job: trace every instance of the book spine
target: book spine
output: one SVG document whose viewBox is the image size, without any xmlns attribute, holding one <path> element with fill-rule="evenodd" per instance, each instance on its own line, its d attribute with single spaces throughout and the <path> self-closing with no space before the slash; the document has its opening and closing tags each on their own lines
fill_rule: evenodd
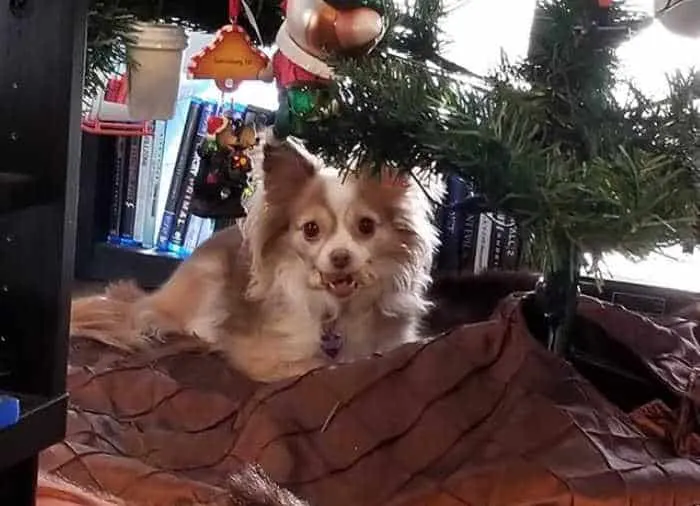
<svg viewBox="0 0 700 506">
<path fill-rule="evenodd" d="M 158 202 L 163 164 L 163 158 L 165 147 L 165 140 L 167 124 L 166 121 L 159 120 L 155 122 L 151 151 L 152 157 L 150 164 L 151 172 L 149 181 L 146 211 L 145 213 L 143 237 L 143 246 L 147 248 L 151 248 L 155 246 L 155 237 L 157 217 Z"/>
<path fill-rule="evenodd" d="M 503 213 L 496 213 L 492 222 L 492 226 L 491 241 L 489 255 L 488 268 L 491 269 L 498 270 L 503 268 L 503 258 L 506 238 L 507 216 Z"/>
<path fill-rule="evenodd" d="M 252 127 L 259 131 L 274 123 L 274 114 L 272 111 L 254 106 L 248 105 L 243 113 L 243 120 L 244 124 Z"/>
<path fill-rule="evenodd" d="M 134 230 L 134 241 L 142 245 L 144 241 L 145 220 L 149 204 L 149 200 L 150 182 L 152 178 L 151 170 L 153 139 L 151 136 L 143 136 L 141 139 L 140 160 L 135 219 Z"/>
<path fill-rule="evenodd" d="M 492 218 L 492 213 L 482 213 L 479 217 L 479 223 L 476 244 L 476 248 L 474 266 L 474 273 L 478 274 L 488 269 L 489 255 L 491 246 Z"/>
<path fill-rule="evenodd" d="M 452 175 L 448 177 L 444 219 L 441 228 L 441 251 L 439 260 L 440 270 L 444 272 L 455 272 L 459 270 L 460 248 L 461 238 L 464 224 L 460 222 L 460 214 L 455 205 L 465 198 L 468 194 L 469 188 L 465 180 L 457 176 Z"/>
<path fill-rule="evenodd" d="M 188 172 L 183 183 L 180 198 L 175 213 L 175 220 L 169 240 L 168 247 L 171 251 L 178 252 L 182 247 L 184 243 L 184 239 L 190 215 L 190 208 L 194 185 L 195 178 L 199 169 L 200 159 L 197 150 L 206 137 L 207 130 L 207 126 L 209 119 L 215 112 L 217 108 L 217 104 L 210 102 L 205 102 L 202 106 L 199 122 L 196 134 L 192 140 L 192 145 L 191 150 L 192 154 Z"/>
<path fill-rule="evenodd" d="M 464 225 L 462 233 L 460 255 L 460 272 L 473 273 L 475 268 L 477 249 L 477 239 L 479 231 L 480 214 L 469 213 L 465 213 L 462 219 Z"/>
<path fill-rule="evenodd" d="M 204 220 L 205 219 L 198 216 L 191 215 L 187 227 L 183 248 L 185 254 L 189 255 L 197 248 L 198 244 L 199 236 L 201 232 Z"/>
<path fill-rule="evenodd" d="M 214 219 L 204 218 L 202 224 L 201 230 L 197 239 L 196 247 L 198 247 L 208 240 L 212 236 L 214 229 Z"/>
<path fill-rule="evenodd" d="M 197 130 L 200 115 L 202 107 L 202 102 L 197 99 L 192 99 L 190 103 L 180 144 L 169 189 L 157 242 L 157 247 L 164 250 L 168 250 L 168 244 L 175 220 L 175 214 L 183 182 L 187 173 L 187 169 L 191 158 L 193 139 Z"/>
<path fill-rule="evenodd" d="M 136 210 L 136 203 L 138 188 L 140 157 L 140 137 L 131 137 L 129 143 L 128 154 L 128 162 L 124 187 L 124 199 L 123 203 L 120 236 L 122 240 L 128 243 L 133 241 Z"/>
<path fill-rule="evenodd" d="M 503 257 L 503 269 L 508 270 L 516 270 L 520 268 L 521 239 L 519 229 L 514 219 L 509 216 L 506 220 L 508 225 L 505 236 L 506 236 Z"/>
<path fill-rule="evenodd" d="M 478 232 L 479 214 L 471 213 L 463 209 L 459 209 L 457 217 L 460 227 L 458 231 L 459 235 L 458 268 L 459 272 L 473 272 L 476 253 L 476 240 Z M 464 194 L 462 199 L 474 196 L 476 187 L 473 180 L 466 180 Z"/>
<path fill-rule="evenodd" d="M 114 163 L 112 169 L 112 189 L 109 224 L 108 239 L 109 242 L 118 242 L 120 231 L 121 218 L 123 203 L 122 196 L 123 198 L 124 175 L 127 156 L 127 141 L 126 137 L 116 137 L 114 153 Z"/>
</svg>

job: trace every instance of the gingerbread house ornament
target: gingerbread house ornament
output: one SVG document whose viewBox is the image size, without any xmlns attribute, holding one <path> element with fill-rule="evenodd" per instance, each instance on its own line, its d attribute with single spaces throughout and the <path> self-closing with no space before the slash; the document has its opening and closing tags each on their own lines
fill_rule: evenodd
<svg viewBox="0 0 700 506">
<path fill-rule="evenodd" d="M 242 27 L 233 23 L 219 29 L 213 41 L 191 58 L 187 70 L 189 79 L 213 79 L 221 91 L 228 92 L 234 91 L 240 82 L 246 80 L 258 80 L 268 65 L 269 59 L 262 51 L 255 46 L 248 35 Z"/>
</svg>

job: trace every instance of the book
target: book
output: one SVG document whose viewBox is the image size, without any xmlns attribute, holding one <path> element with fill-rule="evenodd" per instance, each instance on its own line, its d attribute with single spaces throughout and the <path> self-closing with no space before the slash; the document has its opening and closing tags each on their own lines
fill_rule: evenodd
<svg viewBox="0 0 700 506">
<path fill-rule="evenodd" d="M 489 256 L 487 268 L 491 270 L 496 270 L 503 269 L 503 258 L 504 254 L 508 223 L 508 217 L 505 213 L 500 212 L 493 214 Z"/>
<path fill-rule="evenodd" d="M 215 226 L 215 220 L 207 218 L 204 218 L 197 242 L 197 246 L 201 245 L 209 239 L 213 234 Z"/>
<path fill-rule="evenodd" d="M 477 240 L 479 232 L 479 226 L 481 214 L 477 213 L 463 213 L 461 217 L 463 223 L 463 227 L 460 248 L 459 271 L 473 273 L 477 257 Z"/>
<path fill-rule="evenodd" d="M 207 133 L 207 127 L 209 119 L 216 114 L 217 104 L 213 102 L 203 102 L 201 109 L 198 127 L 195 135 L 192 141 L 190 163 L 186 176 L 181 188 L 181 192 L 175 212 L 175 218 L 170 237 L 168 241 L 168 249 L 174 252 L 178 253 L 184 243 L 184 239 L 190 215 L 190 207 L 194 186 L 194 182 L 199 169 L 200 160 L 198 149 L 206 137 Z"/>
<path fill-rule="evenodd" d="M 459 233 L 459 247 L 458 270 L 461 272 L 473 272 L 476 259 L 476 250 L 479 227 L 479 222 L 480 214 L 467 211 L 465 208 L 459 209 L 457 218 L 460 224 Z M 466 193 L 463 198 L 472 197 L 475 195 L 476 187 L 473 180 L 466 180 Z"/>
<path fill-rule="evenodd" d="M 243 112 L 243 116 L 242 119 L 244 124 L 252 127 L 257 131 L 261 131 L 266 127 L 271 126 L 274 122 L 274 112 L 269 110 L 250 105 L 248 105 Z"/>
<path fill-rule="evenodd" d="M 118 242 L 120 233 L 123 202 L 124 184 L 127 159 L 127 151 L 128 143 L 126 137 L 117 137 L 115 142 L 114 157 L 114 162 L 112 168 L 112 191 L 111 195 L 108 237 L 108 242 Z"/>
<path fill-rule="evenodd" d="M 136 207 L 133 239 L 137 243 L 143 245 L 144 241 L 145 221 L 148 208 L 150 203 L 149 200 L 150 182 L 152 178 L 151 170 L 153 137 L 146 135 L 141 138 L 140 157 L 138 184 L 136 200 Z"/>
<path fill-rule="evenodd" d="M 182 186 L 187 173 L 193 151 L 193 140 L 198 128 L 199 118 L 202 108 L 203 102 L 196 98 L 192 98 L 190 103 L 183 130 L 172 176 L 170 183 L 160 228 L 156 245 L 158 249 L 167 250 L 175 219 L 175 214 L 179 199 Z"/>
<path fill-rule="evenodd" d="M 119 238 L 127 243 L 133 241 L 136 210 L 136 199 L 137 197 L 140 159 L 141 137 L 129 137 L 128 158 L 125 174 L 124 194 Z"/>
<path fill-rule="evenodd" d="M 479 216 L 476 243 L 476 248 L 473 269 L 473 273 L 478 274 L 488 269 L 491 245 L 491 239 L 493 223 L 493 213 L 481 213 Z"/>
<path fill-rule="evenodd" d="M 439 269 L 443 272 L 455 272 L 459 271 L 461 242 L 464 224 L 460 218 L 461 212 L 456 205 L 468 196 L 471 188 L 463 178 L 455 175 L 452 175 L 447 178 L 447 188 L 445 201 L 443 205 L 445 209 L 440 227 L 441 245 L 439 256 Z"/>
<path fill-rule="evenodd" d="M 515 220 L 511 217 L 507 217 L 506 221 L 509 226 L 506 228 L 504 249 L 503 254 L 503 269 L 508 270 L 517 270 L 520 266 L 522 243 L 522 239 L 520 235 L 520 231 Z"/>
<path fill-rule="evenodd" d="M 158 218 L 158 205 L 162 170 L 163 166 L 163 158 L 165 147 L 165 141 L 167 125 L 166 121 L 159 120 L 155 122 L 152 143 L 150 167 L 150 175 L 148 183 L 147 200 L 144 221 L 142 246 L 146 248 L 151 248 L 155 246 L 156 225 Z"/>
<path fill-rule="evenodd" d="M 199 244 L 199 238 L 202 227 L 204 224 L 205 218 L 193 215 L 190 215 L 183 245 L 183 252 L 185 255 L 189 255 L 196 249 Z"/>
</svg>

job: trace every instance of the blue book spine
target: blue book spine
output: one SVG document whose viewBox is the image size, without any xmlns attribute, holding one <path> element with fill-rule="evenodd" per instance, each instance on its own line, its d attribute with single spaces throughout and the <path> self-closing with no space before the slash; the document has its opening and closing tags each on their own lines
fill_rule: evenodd
<svg viewBox="0 0 700 506">
<path fill-rule="evenodd" d="M 183 246 L 187 227 L 189 222 L 190 214 L 190 208 L 194 185 L 195 178 L 199 169 L 200 160 L 198 149 L 206 137 L 208 121 L 216 113 L 218 105 L 213 102 L 206 102 L 202 105 L 197 132 L 193 139 L 191 148 L 192 154 L 190 165 L 181 189 L 181 193 L 175 213 L 175 219 L 168 242 L 168 249 L 179 254 Z"/>
<path fill-rule="evenodd" d="M 188 171 L 193 152 L 193 141 L 198 128 L 200 116 L 203 104 L 201 100 L 193 98 L 190 104 L 172 176 L 159 232 L 157 244 L 158 249 L 164 250 L 168 250 L 168 243 L 175 221 L 175 214 L 177 210 L 181 189 Z"/>
<path fill-rule="evenodd" d="M 461 214 L 454 206 L 468 196 L 469 192 L 469 187 L 465 180 L 455 175 L 450 175 L 447 181 L 447 192 L 445 204 L 445 211 L 441 226 L 441 249 L 439 259 L 439 267 L 442 272 L 455 272 L 459 271 L 460 265 L 460 257 L 462 237 L 464 228 L 464 223 L 461 218 Z"/>
</svg>

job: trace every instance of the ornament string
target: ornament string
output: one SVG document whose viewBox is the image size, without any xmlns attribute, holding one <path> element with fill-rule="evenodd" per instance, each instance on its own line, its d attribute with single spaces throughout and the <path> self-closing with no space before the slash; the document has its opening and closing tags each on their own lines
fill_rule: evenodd
<svg viewBox="0 0 700 506">
<path fill-rule="evenodd" d="M 231 24 L 235 24 L 236 21 L 240 13 L 240 0 L 229 0 L 229 17 Z"/>
<path fill-rule="evenodd" d="M 241 3 L 246 16 L 258 39 L 258 41 L 262 46 L 263 42 L 262 35 L 256 22 L 254 14 L 252 10 L 245 0 L 240 0 L 240 4 Z M 236 0 L 229 0 L 234 1 Z"/>
<path fill-rule="evenodd" d="M 239 15 L 240 15 L 241 5 L 248 21 L 256 35 L 260 44 L 262 44 L 263 40 L 253 12 L 252 10 L 245 0 L 229 0 L 229 17 L 231 24 L 235 25 Z"/>
</svg>

